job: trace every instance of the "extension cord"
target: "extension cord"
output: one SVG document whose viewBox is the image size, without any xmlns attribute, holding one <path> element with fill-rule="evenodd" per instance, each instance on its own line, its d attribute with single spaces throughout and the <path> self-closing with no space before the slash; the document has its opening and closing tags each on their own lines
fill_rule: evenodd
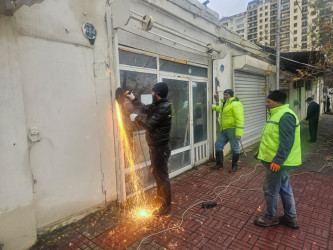
<svg viewBox="0 0 333 250">
<path fill-rule="evenodd" d="M 209 208 L 214 207 L 218 204 L 217 203 L 216 201 L 206 201 L 202 203 L 202 208 Z"/>
</svg>

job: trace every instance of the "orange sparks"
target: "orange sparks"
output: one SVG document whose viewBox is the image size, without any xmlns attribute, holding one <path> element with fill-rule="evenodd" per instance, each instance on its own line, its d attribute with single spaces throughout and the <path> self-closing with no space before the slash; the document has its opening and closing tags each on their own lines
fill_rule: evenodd
<svg viewBox="0 0 333 250">
<path fill-rule="evenodd" d="M 119 128 L 124 155 L 129 168 L 130 168 L 129 172 L 131 185 L 134 188 L 131 190 L 131 194 L 134 194 L 135 206 L 132 213 L 131 213 L 134 218 L 146 218 L 151 217 L 151 213 L 148 209 L 144 209 L 143 206 L 147 203 L 144 195 L 143 188 L 140 182 L 140 178 L 137 174 L 134 161 L 133 154 L 129 137 L 127 136 L 127 132 L 124 126 L 121 110 L 118 103 L 116 102 L 117 115 Z"/>
</svg>

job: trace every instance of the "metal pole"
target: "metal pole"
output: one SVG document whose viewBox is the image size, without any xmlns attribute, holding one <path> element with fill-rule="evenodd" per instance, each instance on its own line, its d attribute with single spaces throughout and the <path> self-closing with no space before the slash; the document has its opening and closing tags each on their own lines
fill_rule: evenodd
<svg viewBox="0 0 333 250">
<path fill-rule="evenodd" d="M 281 0 L 277 0 L 277 24 L 276 39 L 276 89 L 279 90 L 280 74 L 280 29 L 281 11 Z"/>
<path fill-rule="evenodd" d="M 245 156 L 246 158 L 247 156 L 245 151 L 241 140 L 239 140 L 240 143 L 244 154 Z"/>
<path fill-rule="evenodd" d="M 328 103 L 329 91 L 329 86 L 328 84 L 326 91 L 326 96 L 325 107 L 324 108 L 326 109 L 323 109 L 327 111 L 326 112 L 330 111 L 327 109 L 329 108 L 327 104 Z"/>
</svg>

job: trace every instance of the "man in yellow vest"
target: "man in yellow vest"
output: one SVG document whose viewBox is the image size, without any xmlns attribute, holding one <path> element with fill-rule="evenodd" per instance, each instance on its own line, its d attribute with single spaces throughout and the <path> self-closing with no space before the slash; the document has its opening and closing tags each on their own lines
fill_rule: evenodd
<svg viewBox="0 0 333 250">
<path fill-rule="evenodd" d="M 298 225 L 296 212 L 295 203 L 289 177 L 290 170 L 299 166 L 301 162 L 300 128 L 298 119 L 295 113 L 289 108 L 289 104 L 285 104 L 287 98 L 286 94 L 278 90 L 274 90 L 267 96 L 266 105 L 270 113 L 270 117 L 266 123 L 262 133 L 257 159 L 260 159 L 265 167 L 267 168 L 263 188 L 267 208 L 264 216 L 256 218 L 254 223 L 265 227 L 280 224 L 284 224 L 292 228 L 298 229 Z M 280 194 L 284 209 L 284 216 L 278 217 L 277 213 L 279 196 Z"/>
<path fill-rule="evenodd" d="M 234 91 L 231 89 L 226 89 L 224 92 L 224 97 L 221 101 L 221 106 L 212 105 L 212 110 L 220 113 L 220 118 L 219 122 L 220 128 L 220 132 L 217 139 L 215 143 L 216 159 L 216 165 L 210 168 L 213 169 L 219 169 L 223 167 L 223 149 L 229 141 L 233 153 L 232 160 L 232 167 L 229 172 L 237 172 L 237 163 L 239 159 L 240 150 L 239 145 L 239 141 L 243 135 L 244 125 L 244 118 L 243 105 L 237 97 L 234 97 Z"/>
</svg>

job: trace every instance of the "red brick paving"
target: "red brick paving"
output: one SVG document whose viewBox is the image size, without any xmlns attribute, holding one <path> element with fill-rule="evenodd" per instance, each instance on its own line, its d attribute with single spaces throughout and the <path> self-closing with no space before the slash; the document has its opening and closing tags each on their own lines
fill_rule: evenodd
<svg viewBox="0 0 333 250">
<path fill-rule="evenodd" d="M 153 218 L 143 222 L 136 222 L 128 218 L 120 220 L 113 226 L 108 228 L 103 219 L 94 222 L 101 228 L 105 228 L 104 232 L 93 234 L 94 230 L 87 234 L 87 228 L 70 226 L 61 238 L 45 241 L 40 241 L 32 249 L 137 249 L 141 242 L 140 249 L 284 249 L 333 249 L 333 173 L 331 164 L 326 167 L 319 173 L 314 173 L 327 163 L 324 158 L 333 154 L 333 132 L 324 130 L 325 127 L 333 127 L 333 116 L 325 116 L 320 122 L 318 142 L 310 145 L 302 144 L 303 152 L 308 152 L 304 157 L 305 163 L 296 171 L 292 172 L 291 183 L 294 193 L 300 227 L 298 231 L 282 225 L 265 228 L 259 227 L 253 224 L 253 220 L 265 212 L 265 201 L 262 190 L 262 186 L 265 170 L 263 166 L 258 166 L 254 172 L 255 165 L 259 162 L 253 162 L 249 153 L 247 158 L 241 156 L 240 169 L 237 173 L 229 173 L 230 162 L 227 162 L 224 170 L 212 171 L 208 168 L 214 163 L 208 163 L 186 173 L 172 182 L 173 201 L 171 217 Z M 181 221 L 181 216 L 188 207 L 203 200 L 211 200 L 216 198 L 218 204 L 215 208 L 203 209 L 200 203 L 187 211 L 184 216 L 184 220 L 180 226 L 174 229 L 159 233 L 161 231 L 179 225 Z M 279 214 L 283 214 L 283 208 L 280 200 L 279 209 Z M 303 130 L 303 138 L 307 136 L 307 131 Z M 320 150 L 324 144 L 328 150 Z M 233 183 L 228 189 L 224 186 Z M 155 233 L 159 234 L 148 237 L 148 236 Z M 217 199 L 215 193 L 220 194 Z M 303 171 L 308 172 L 299 175 Z M 145 237 L 149 238 L 142 242 Z"/>
</svg>

